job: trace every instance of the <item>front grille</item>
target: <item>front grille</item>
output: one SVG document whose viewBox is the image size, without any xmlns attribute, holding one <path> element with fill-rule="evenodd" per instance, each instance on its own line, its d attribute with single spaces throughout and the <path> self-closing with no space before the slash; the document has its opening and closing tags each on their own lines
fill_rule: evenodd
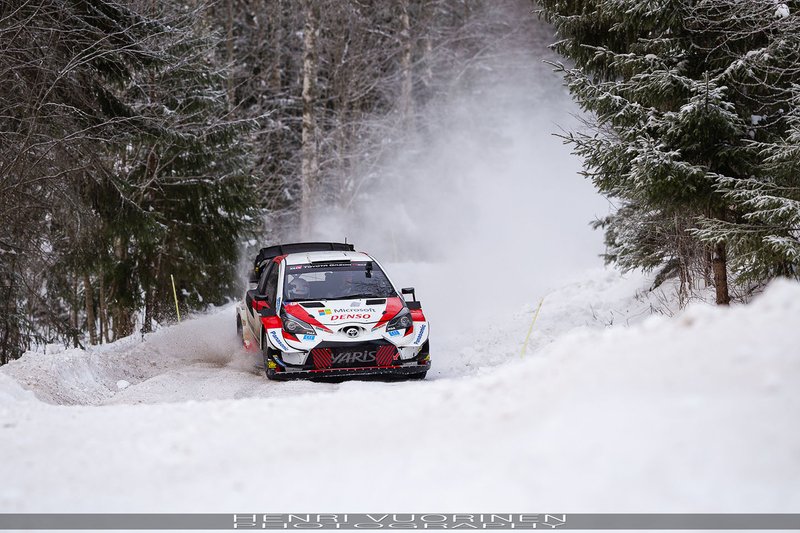
<svg viewBox="0 0 800 533">
<path fill-rule="evenodd" d="M 389 345 L 379 346 L 376 356 L 376 361 L 378 366 L 390 366 L 394 358 L 397 354 L 397 350 L 395 346 Z"/>
<path fill-rule="evenodd" d="M 332 364 L 332 351 L 328 348 L 322 348 L 318 349 L 315 349 L 311 351 L 313 362 L 314 369 L 324 369 L 331 368 Z"/>
<path fill-rule="evenodd" d="M 379 367 L 390 366 L 398 353 L 394 345 L 383 342 L 374 342 L 372 343 L 365 343 L 341 345 L 330 345 L 316 348 L 311 351 L 311 365 L 306 365 L 312 369 L 346 368 Z"/>
</svg>

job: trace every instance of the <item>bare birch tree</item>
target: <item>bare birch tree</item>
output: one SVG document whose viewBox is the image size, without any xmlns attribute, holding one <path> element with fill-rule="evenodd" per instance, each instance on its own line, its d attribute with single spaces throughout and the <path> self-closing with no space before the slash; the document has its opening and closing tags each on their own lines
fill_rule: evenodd
<svg viewBox="0 0 800 533">
<path fill-rule="evenodd" d="M 317 135 L 317 116 L 316 104 L 317 92 L 318 54 L 317 45 L 319 34 L 319 23 L 320 13 L 319 4 L 314 0 L 304 0 L 305 20 L 303 38 L 303 80 L 302 99 L 303 103 L 302 132 L 301 196 L 300 209 L 300 233 L 302 239 L 310 236 L 314 202 L 313 196 L 319 180 L 319 169 Z"/>
</svg>

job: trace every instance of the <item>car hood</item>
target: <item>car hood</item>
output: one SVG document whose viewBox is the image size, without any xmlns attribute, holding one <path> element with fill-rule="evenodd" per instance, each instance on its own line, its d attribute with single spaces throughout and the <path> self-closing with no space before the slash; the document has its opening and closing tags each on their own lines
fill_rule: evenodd
<svg viewBox="0 0 800 533">
<path fill-rule="evenodd" d="M 305 322 L 317 327 L 322 326 L 326 329 L 336 329 L 343 324 L 354 324 L 367 325 L 374 329 L 383 325 L 394 317 L 404 307 L 402 301 L 398 296 L 388 298 L 349 299 L 341 300 L 324 300 L 312 302 L 292 303 L 286 303 L 284 307 L 287 313 Z"/>
</svg>

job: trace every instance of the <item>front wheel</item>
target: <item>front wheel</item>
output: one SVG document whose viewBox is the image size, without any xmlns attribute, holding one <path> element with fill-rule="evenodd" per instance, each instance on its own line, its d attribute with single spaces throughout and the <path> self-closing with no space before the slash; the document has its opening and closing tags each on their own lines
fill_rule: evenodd
<svg viewBox="0 0 800 533">
<path fill-rule="evenodd" d="M 417 357 L 424 359 L 430 359 L 430 341 L 428 338 L 422 346 L 420 351 Z M 427 370 L 421 373 L 409 376 L 410 380 L 424 380 L 427 374 Z"/>
<path fill-rule="evenodd" d="M 269 346 L 266 338 L 266 334 L 262 334 L 262 352 L 265 372 L 267 379 L 272 380 L 276 380 L 277 367 L 270 368 L 270 362 L 272 362 L 274 367 L 275 364 L 271 356 L 272 350 Z"/>
</svg>

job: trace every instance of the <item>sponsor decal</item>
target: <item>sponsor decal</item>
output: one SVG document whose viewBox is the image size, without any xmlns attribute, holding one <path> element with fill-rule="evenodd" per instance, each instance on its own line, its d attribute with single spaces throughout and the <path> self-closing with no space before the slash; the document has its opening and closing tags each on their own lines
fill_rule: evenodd
<svg viewBox="0 0 800 533">
<path fill-rule="evenodd" d="M 324 309 L 318 310 L 318 315 L 321 316 L 329 315 L 331 314 L 331 310 L 326 308 L 327 309 Z"/>
<path fill-rule="evenodd" d="M 351 262 L 346 260 L 344 261 L 334 261 L 323 263 L 324 262 L 297 265 L 288 267 L 293 270 L 305 270 L 305 271 L 321 269 L 334 269 L 346 271 L 358 271 L 366 268 L 367 262 Z"/>
<path fill-rule="evenodd" d="M 414 344 L 416 344 L 420 343 L 421 339 L 422 339 L 427 327 L 424 323 L 421 327 L 419 332 L 414 342 Z"/>
<path fill-rule="evenodd" d="M 326 311 L 330 311 L 326 314 L 334 314 L 357 313 L 375 313 L 377 312 L 376 308 L 372 307 L 360 307 L 356 308 L 350 307 L 352 308 L 342 308 L 326 309 Z"/>
<path fill-rule="evenodd" d="M 342 320 L 368 320 L 372 316 L 368 313 L 347 313 L 343 314 L 330 315 L 331 321 Z"/>
<path fill-rule="evenodd" d="M 303 336 L 303 340 L 306 341 L 314 341 L 316 337 L 315 335 L 309 335 L 307 334 Z"/>
<path fill-rule="evenodd" d="M 401 335 L 399 330 L 394 330 L 389 332 L 388 331 L 388 335 L 393 337 Z"/>
<path fill-rule="evenodd" d="M 337 364 L 366 363 L 376 361 L 376 356 L 377 350 L 366 350 L 364 351 L 342 352 L 333 356 L 332 363 Z"/>
<path fill-rule="evenodd" d="M 276 304 L 276 309 L 280 310 L 281 305 L 282 301 L 282 298 L 278 296 Z"/>
<path fill-rule="evenodd" d="M 279 348 L 284 351 L 289 351 L 290 349 L 283 341 L 283 340 L 279 338 L 275 330 L 271 330 L 270 332 L 270 336 L 274 342 L 275 345 Z"/>
</svg>

